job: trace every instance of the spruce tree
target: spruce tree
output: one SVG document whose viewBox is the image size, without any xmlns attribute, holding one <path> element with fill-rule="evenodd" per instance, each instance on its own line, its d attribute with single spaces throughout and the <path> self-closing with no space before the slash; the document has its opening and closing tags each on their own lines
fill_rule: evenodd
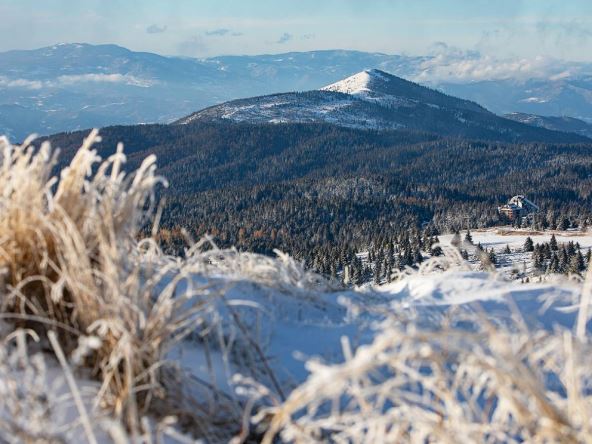
<svg viewBox="0 0 592 444">
<path fill-rule="evenodd" d="M 415 247 L 413 260 L 415 264 L 421 264 L 423 261 L 423 255 L 421 254 L 421 250 L 419 246 L 418 245 Z"/>
<path fill-rule="evenodd" d="M 530 236 L 526 238 L 524 246 L 524 251 L 527 252 L 531 252 L 534 250 L 534 246 L 532 238 Z"/>
<path fill-rule="evenodd" d="M 473 243 L 473 239 L 471 234 L 469 230 L 467 230 L 467 232 L 465 236 L 465 241 L 470 244 L 472 245 Z"/>
<path fill-rule="evenodd" d="M 489 259 L 492 264 L 497 264 L 497 257 L 493 248 L 492 247 L 489 253 Z"/>
<path fill-rule="evenodd" d="M 382 264 L 381 262 L 377 262 L 374 271 L 374 283 L 378 285 L 379 284 L 380 284 L 382 277 Z"/>
<path fill-rule="evenodd" d="M 573 255 L 570 261 L 569 268 L 569 272 L 573 273 L 578 274 L 584 271 L 585 267 L 584 258 L 580 251 L 577 254 Z"/>
<path fill-rule="evenodd" d="M 434 257 L 442 256 L 443 255 L 443 251 L 441 247 L 440 246 L 436 246 L 432 248 L 430 254 Z"/>
<path fill-rule="evenodd" d="M 563 273 L 567 271 L 569 266 L 570 259 L 564 246 L 561 251 L 559 257 L 559 271 Z"/>
<path fill-rule="evenodd" d="M 537 248 L 533 251 L 532 256 L 533 264 L 534 268 L 538 270 L 542 269 L 543 262 L 541 258 L 541 250 Z"/>
<path fill-rule="evenodd" d="M 558 249 L 558 244 L 555 235 L 553 234 L 549 243 L 550 249 L 550 250 L 555 251 L 559 250 Z"/>
<path fill-rule="evenodd" d="M 548 272 L 553 273 L 558 273 L 559 271 L 559 261 L 557 256 L 554 252 L 548 267 Z"/>
</svg>

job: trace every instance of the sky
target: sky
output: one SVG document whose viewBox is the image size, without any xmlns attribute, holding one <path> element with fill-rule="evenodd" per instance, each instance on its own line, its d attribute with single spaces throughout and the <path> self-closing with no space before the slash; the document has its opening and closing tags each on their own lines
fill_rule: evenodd
<svg viewBox="0 0 592 444">
<path fill-rule="evenodd" d="M 89 43 L 93 44 L 114 43 L 131 49 L 169 55 L 204 57 L 220 55 L 277 53 L 323 49 L 351 49 L 392 54 L 423 55 L 445 50 L 481 54 L 499 58 L 522 57 L 541 57 L 580 61 L 592 61 L 592 0 L 290 0 L 0 0 L 0 50 L 40 48 L 62 42 Z"/>
</svg>

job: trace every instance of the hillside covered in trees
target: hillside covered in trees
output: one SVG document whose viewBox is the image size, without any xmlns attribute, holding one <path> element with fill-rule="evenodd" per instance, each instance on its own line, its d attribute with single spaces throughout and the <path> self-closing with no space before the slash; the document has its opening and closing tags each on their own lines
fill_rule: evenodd
<svg viewBox="0 0 592 444">
<path fill-rule="evenodd" d="M 134 168 L 149 154 L 157 154 L 160 173 L 170 181 L 170 187 L 160 191 L 166 202 L 160 238 L 170 251 L 181 252 L 183 243 L 182 227 L 195 239 L 210 233 L 218 246 L 269 254 L 276 248 L 287 252 L 325 274 L 354 261 L 355 252 L 365 249 L 389 250 L 394 245 L 407 260 L 401 265 L 416 263 L 418 250 L 429 251 L 430 239 L 440 233 L 469 228 L 485 227 L 507 222 L 500 219 L 496 208 L 514 194 L 525 194 L 542 208 L 532 224 L 537 228 L 565 228 L 586 226 L 592 219 L 592 146 L 584 144 L 529 143 L 513 144 L 439 137 L 432 134 L 406 131 L 364 131 L 317 124 L 254 125 L 240 124 L 196 124 L 192 125 L 151 125 L 110 127 L 102 130 L 103 142 L 97 147 L 103 156 L 111 154 L 117 141 L 123 141 L 129 154 L 126 168 Z M 63 148 L 65 162 L 87 132 L 53 135 L 52 143 Z"/>
</svg>

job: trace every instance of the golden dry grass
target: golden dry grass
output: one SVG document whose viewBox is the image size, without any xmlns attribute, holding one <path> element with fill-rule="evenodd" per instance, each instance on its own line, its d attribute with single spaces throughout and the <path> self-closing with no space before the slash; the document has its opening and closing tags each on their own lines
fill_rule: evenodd
<svg viewBox="0 0 592 444">
<path fill-rule="evenodd" d="M 101 161 L 91 146 L 100 138 L 93 130 L 57 180 L 51 177 L 57 154 L 46 142 L 38 151 L 27 144 L 12 146 L 4 139 L 0 139 L 0 266 L 2 272 L 0 305 L 4 318 L 13 321 L 17 326 L 35 330 L 44 338 L 49 330 L 55 332 L 65 353 L 69 355 L 79 349 L 81 340 L 89 337 L 95 339 L 81 358 L 102 385 L 96 403 L 127 424 L 130 431 L 139 430 L 139 417 L 149 409 L 152 398 L 164 396 L 160 367 L 167 348 L 201 322 L 198 315 L 204 301 L 191 295 L 181 298 L 175 297 L 176 287 L 186 276 L 182 273 L 164 282 L 167 269 L 152 270 L 140 261 L 136 237 L 153 212 L 155 185 L 167 183 L 155 174 L 155 158 L 151 156 L 132 174 L 123 173 L 122 165 L 125 160 L 121 145 L 109 159 Z"/>
</svg>

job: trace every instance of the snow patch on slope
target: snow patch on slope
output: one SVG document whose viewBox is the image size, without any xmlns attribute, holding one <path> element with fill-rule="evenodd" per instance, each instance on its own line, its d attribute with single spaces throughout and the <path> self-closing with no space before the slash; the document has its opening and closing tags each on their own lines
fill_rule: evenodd
<svg viewBox="0 0 592 444">
<path fill-rule="evenodd" d="M 353 75 L 347 78 L 324 87 L 320 90 L 338 92 L 351 95 L 364 94 L 372 90 L 370 86 L 372 78 L 371 71 L 367 70 Z"/>
<path fill-rule="evenodd" d="M 269 123 L 278 124 L 291 122 L 298 123 L 324 122 L 357 129 L 398 129 L 405 126 L 384 118 L 376 112 L 376 108 L 359 107 L 361 101 L 359 97 L 353 96 L 348 97 L 327 91 L 310 94 L 287 93 L 277 96 L 267 96 L 244 100 L 240 100 L 224 103 L 195 113 L 180 121 L 179 124 L 187 124 L 205 119 L 230 121 L 239 123 L 243 122 L 254 123 Z"/>
<path fill-rule="evenodd" d="M 370 69 L 358 73 L 342 80 L 321 88 L 321 91 L 331 91 L 351 95 L 361 100 L 368 101 L 384 106 L 396 107 L 407 106 L 414 106 L 417 102 L 409 99 L 388 94 L 382 93 L 379 87 L 380 83 L 388 83 L 390 80 L 387 74 L 375 69 Z"/>
</svg>

